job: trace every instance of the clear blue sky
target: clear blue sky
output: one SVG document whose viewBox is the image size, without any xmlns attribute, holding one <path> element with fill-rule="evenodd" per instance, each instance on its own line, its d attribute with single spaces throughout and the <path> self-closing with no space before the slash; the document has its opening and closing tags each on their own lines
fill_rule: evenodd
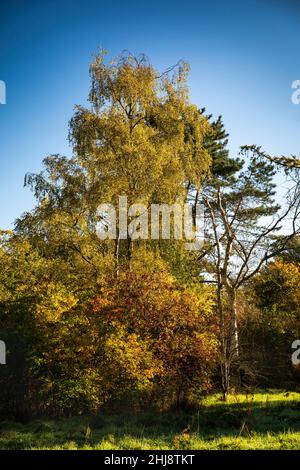
<svg viewBox="0 0 300 470">
<path fill-rule="evenodd" d="M 40 171 L 43 157 L 51 153 L 72 154 L 67 142 L 68 122 L 72 115 L 75 104 L 85 104 L 89 88 L 88 68 L 92 55 L 101 46 L 109 50 L 111 57 L 118 54 L 125 48 L 136 54 L 142 52 L 148 55 L 153 65 L 162 70 L 184 58 L 191 64 L 190 84 L 192 100 L 200 107 L 204 106 L 216 116 L 222 113 L 230 138 L 230 149 L 234 154 L 242 144 L 258 144 L 271 153 L 300 154 L 300 107 L 291 103 L 291 83 L 300 77 L 300 1 L 284 0 L 203 1 L 183 0 L 126 1 L 62 0 L 24 1 L 0 0 L 0 79 L 7 83 L 7 105 L 0 105 L 0 228 L 10 228 L 15 218 L 33 206 L 33 199 L 28 189 L 23 188 L 24 173 Z"/>
</svg>

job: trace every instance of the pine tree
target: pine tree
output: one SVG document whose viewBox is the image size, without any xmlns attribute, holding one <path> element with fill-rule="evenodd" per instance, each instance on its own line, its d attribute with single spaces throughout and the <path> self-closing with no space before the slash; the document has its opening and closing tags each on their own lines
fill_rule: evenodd
<svg viewBox="0 0 300 470">
<path fill-rule="evenodd" d="M 258 273 L 265 263 L 285 251 L 287 244 L 299 234 L 299 185 L 297 181 L 295 187 L 288 192 L 285 207 L 281 209 L 275 199 L 275 187 L 274 178 L 277 172 L 276 166 L 265 159 L 259 157 L 247 149 L 246 162 L 236 175 L 228 173 L 225 182 L 219 178 L 211 178 L 204 187 L 201 195 L 206 213 L 206 244 L 199 258 L 206 260 L 206 265 L 217 286 L 218 307 L 220 319 L 222 350 L 222 374 L 224 398 L 230 385 L 232 371 L 237 371 L 240 365 L 240 349 L 239 344 L 237 303 L 239 290 Z M 279 233 L 282 223 L 288 219 L 292 219 L 290 233 L 283 235 Z"/>
<path fill-rule="evenodd" d="M 242 168 L 242 160 L 238 158 L 231 158 L 229 155 L 229 151 L 227 147 L 229 134 L 226 132 L 221 115 L 215 120 L 212 120 L 212 115 L 210 114 L 206 116 L 206 117 L 210 125 L 210 130 L 205 135 L 203 143 L 205 148 L 212 159 L 211 172 L 211 180 L 215 185 L 218 181 L 224 185 L 226 181 L 229 185 L 233 181 L 234 175 Z M 206 108 L 201 108 L 200 113 L 205 116 L 205 109 Z"/>
</svg>

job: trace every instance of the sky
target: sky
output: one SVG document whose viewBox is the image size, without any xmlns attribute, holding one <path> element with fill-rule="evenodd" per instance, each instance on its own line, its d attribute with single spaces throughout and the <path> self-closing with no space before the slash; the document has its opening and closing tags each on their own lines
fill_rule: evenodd
<svg viewBox="0 0 300 470">
<path fill-rule="evenodd" d="M 236 155 L 240 145 L 257 144 L 270 154 L 300 154 L 300 106 L 292 103 L 292 82 L 300 79 L 300 0 L 247 0 L 241 1 L 175 0 L 131 1 L 59 0 L 27 1 L 0 0 L 0 79 L 6 83 L 6 104 L 0 104 L 0 229 L 12 229 L 14 220 L 24 212 L 32 209 L 34 201 L 29 189 L 22 186 L 26 172 L 40 172 L 43 158 L 51 153 L 71 156 L 72 150 L 67 143 L 68 123 L 73 114 L 75 104 L 86 105 L 90 85 L 89 66 L 94 54 L 102 47 L 109 51 L 109 59 L 126 49 L 135 54 L 145 53 L 156 68 L 163 71 L 182 59 L 190 63 L 191 69 L 189 80 L 191 101 L 216 116 L 221 114 L 230 137 L 229 148 L 232 156 Z"/>
</svg>

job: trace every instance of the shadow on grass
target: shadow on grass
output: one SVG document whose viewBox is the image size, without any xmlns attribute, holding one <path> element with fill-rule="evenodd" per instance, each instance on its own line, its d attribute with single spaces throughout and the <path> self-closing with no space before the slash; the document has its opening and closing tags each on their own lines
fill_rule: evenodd
<svg viewBox="0 0 300 470">
<path fill-rule="evenodd" d="M 197 410 L 190 412 L 179 411 L 175 412 L 160 412 L 150 411 L 141 413 L 101 414 L 94 416 L 75 417 L 57 420 L 38 420 L 25 424 L 10 422 L 0 422 L 0 449 L 56 448 L 70 449 L 75 448 L 93 448 L 103 442 L 110 448 L 119 448 L 128 444 L 128 448 L 141 448 L 145 445 L 151 448 L 154 444 L 160 448 L 184 448 L 185 443 L 193 436 L 204 441 L 211 441 L 225 437 L 248 437 L 250 440 L 252 435 L 275 435 L 287 432 L 294 433 L 300 432 L 300 394 L 294 400 L 286 394 L 278 394 L 266 393 L 247 397 L 240 395 L 233 399 L 228 403 L 221 402 L 216 396 L 208 401 L 204 401 Z"/>
</svg>

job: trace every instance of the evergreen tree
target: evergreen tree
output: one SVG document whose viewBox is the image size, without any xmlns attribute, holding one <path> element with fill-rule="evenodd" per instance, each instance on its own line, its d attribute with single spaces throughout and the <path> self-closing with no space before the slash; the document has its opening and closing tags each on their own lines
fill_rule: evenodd
<svg viewBox="0 0 300 470">
<path fill-rule="evenodd" d="M 229 134 L 226 131 L 221 114 L 216 120 L 212 120 L 212 115 L 206 115 L 206 117 L 210 125 L 209 131 L 205 135 L 203 143 L 205 148 L 212 159 L 211 170 L 211 176 L 210 180 L 216 185 L 217 181 L 230 184 L 233 180 L 234 176 L 241 168 L 243 163 L 241 159 L 237 158 L 231 158 L 229 155 L 229 151 L 227 147 Z M 205 108 L 201 108 L 200 113 L 205 116 L 205 112 Z"/>
<path fill-rule="evenodd" d="M 276 173 L 275 165 L 248 150 L 246 163 L 233 180 L 232 174 L 224 184 L 222 180 L 213 178 L 207 182 L 202 191 L 202 200 L 206 210 L 206 244 L 199 258 L 206 260 L 206 266 L 217 286 L 218 307 L 220 318 L 222 353 L 222 374 L 224 398 L 228 390 L 233 369 L 237 370 L 240 364 L 240 353 L 238 327 L 238 292 L 251 278 L 257 274 L 267 261 L 272 259 L 285 250 L 288 243 L 299 234 L 299 185 L 297 181 L 292 191 L 288 190 L 286 206 L 281 209 L 275 199 L 275 188 L 274 177 Z M 281 224 L 291 218 L 290 231 L 287 235 L 280 234 Z"/>
</svg>

